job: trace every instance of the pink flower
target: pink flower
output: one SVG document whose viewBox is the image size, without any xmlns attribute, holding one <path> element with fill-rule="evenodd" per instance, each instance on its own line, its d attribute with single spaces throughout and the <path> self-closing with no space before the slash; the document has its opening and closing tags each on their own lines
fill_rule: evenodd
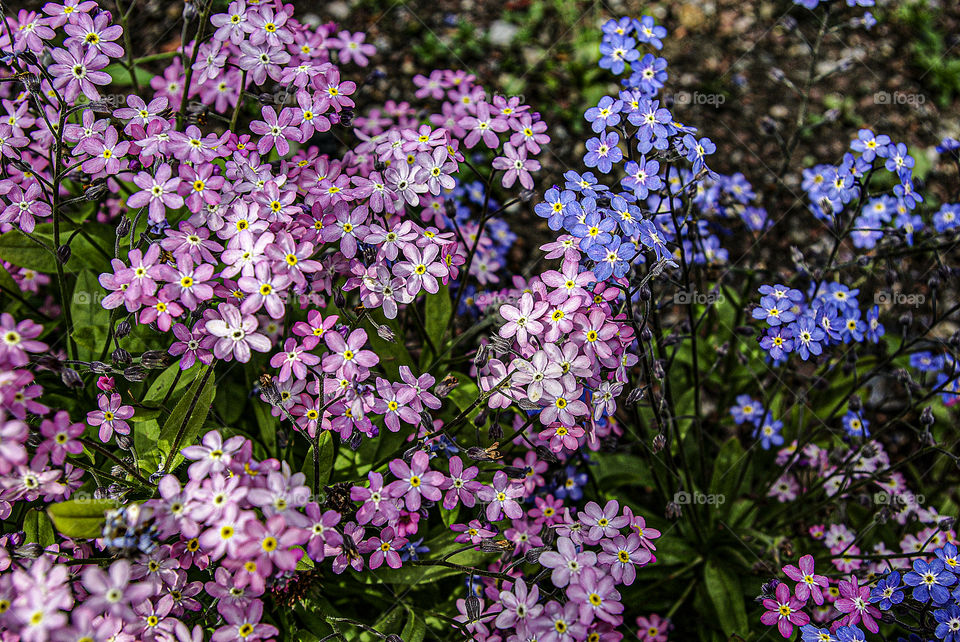
<svg viewBox="0 0 960 642">
<path fill-rule="evenodd" d="M 390 495 L 395 498 L 404 497 L 406 508 L 411 511 L 419 510 L 421 503 L 421 496 L 434 503 L 442 498 L 441 486 L 445 483 L 443 473 L 429 470 L 429 454 L 419 449 L 413 456 L 409 465 L 401 459 L 393 459 L 389 465 L 390 470 L 398 479 L 390 484 L 387 488 Z"/>
<path fill-rule="evenodd" d="M 528 343 L 528 334 L 539 335 L 543 330 L 543 324 L 538 321 L 546 311 L 548 304 L 544 301 L 535 302 L 533 296 L 528 292 L 524 292 L 517 306 L 506 304 L 500 307 L 500 315 L 508 322 L 500 328 L 498 333 L 501 337 L 508 338 L 516 336 L 518 341 L 522 346 Z"/>
<path fill-rule="evenodd" d="M 828 588 L 828 581 L 825 576 L 815 574 L 813 555 L 803 555 L 799 560 L 799 567 L 792 565 L 784 566 L 782 570 L 789 578 L 797 582 L 794 592 L 795 597 L 803 602 L 805 602 L 812 597 L 815 604 L 822 605 L 823 601 L 822 589 Z"/>
<path fill-rule="evenodd" d="M 228 361 L 234 358 L 243 364 L 249 361 L 253 350 L 260 352 L 268 352 L 271 346 L 270 340 L 264 335 L 256 332 L 259 325 L 257 318 L 252 314 L 242 315 L 239 309 L 235 305 L 228 303 L 220 303 L 217 309 L 220 318 L 213 318 L 206 321 L 206 331 L 219 339 L 214 346 L 214 357 Z"/>
<path fill-rule="evenodd" d="M 264 155 L 275 146 L 279 156 L 285 156 L 290 150 L 288 139 L 300 143 L 302 134 L 300 130 L 293 123 L 295 112 L 290 108 L 284 108 L 278 116 L 273 107 L 263 105 L 262 110 L 263 121 L 255 120 L 250 124 L 250 130 L 261 137 L 257 144 L 257 148 L 260 154 Z"/>
<path fill-rule="evenodd" d="M 775 591 L 775 599 L 763 599 L 763 606 L 768 610 L 761 615 L 761 622 L 769 627 L 776 624 L 782 637 L 789 638 L 792 634 L 794 625 L 801 626 L 808 624 L 810 620 L 809 616 L 801 610 L 803 606 L 803 602 L 791 596 L 789 588 L 785 583 L 779 583 Z"/>
<path fill-rule="evenodd" d="M 367 341 L 367 335 L 365 330 L 358 328 L 350 333 L 349 337 L 345 340 L 339 332 L 329 332 L 324 335 L 325 342 L 331 353 L 324 357 L 322 365 L 324 372 L 333 373 L 343 368 L 344 375 L 355 375 L 358 371 L 359 367 L 368 368 L 377 364 L 380 360 L 374 352 L 362 349 Z"/>
<path fill-rule="evenodd" d="M 40 431 L 45 438 L 36 451 L 37 455 L 50 454 L 51 460 L 54 464 L 62 465 L 66 458 L 67 454 L 80 454 L 84 449 L 79 439 L 84 431 L 84 423 L 77 422 L 72 424 L 67 411 L 58 411 L 52 420 L 43 420 Z"/>
<path fill-rule="evenodd" d="M 109 58 L 93 47 L 84 50 L 75 44 L 71 44 L 67 50 L 59 48 L 52 49 L 51 54 L 56 63 L 49 67 L 49 72 L 55 76 L 54 85 L 59 89 L 64 89 L 64 99 L 69 103 L 73 103 L 79 94 L 83 93 L 89 100 L 94 101 L 98 100 L 100 96 L 95 85 L 106 85 L 112 82 L 111 75 L 100 70 L 109 65 Z"/>
<path fill-rule="evenodd" d="M 480 473 L 478 467 L 474 466 L 464 469 L 462 459 L 458 456 L 454 456 L 449 459 L 449 477 L 446 481 L 445 486 L 448 490 L 444 498 L 443 507 L 448 510 L 452 510 L 459 502 L 470 509 L 476 503 L 475 494 L 484 486 L 474 478 Z"/>
<path fill-rule="evenodd" d="M 135 413 L 133 406 L 123 406 L 120 394 L 112 393 L 109 397 L 105 394 L 98 395 L 98 403 L 100 410 L 92 411 L 87 414 L 87 423 L 92 427 L 100 426 L 99 437 L 104 444 L 110 440 L 114 431 L 120 434 L 126 435 L 130 433 L 130 427 L 126 420 L 131 418 Z"/>
<path fill-rule="evenodd" d="M 380 533 L 367 540 L 361 547 L 361 552 L 365 553 L 372 552 L 369 561 L 369 568 L 372 570 L 377 568 L 385 562 L 391 568 L 401 568 L 402 562 L 397 550 L 407 544 L 407 540 L 397 536 L 393 527 L 387 526 Z"/>
<path fill-rule="evenodd" d="M 547 551 L 540 554 L 539 563 L 546 568 L 553 569 L 551 580 L 556 587 L 563 588 L 569 584 L 578 582 L 582 571 L 586 568 L 595 566 L 598 560 L 596 553 L 586 550 L 578 553 L 574 544 L 569 537 L 558 537 L 557 542 L 557 551 Z"/>
<path fill-rule="evenodd" d="M 877 620 L 881 615 L 880 610 L 870 604 L 870 588 L 866 586 L 860 587 L 856 576 L 851 575 L 849 581 L 841 580 L 839 584 L 840 596 L 834 604 L 835 608 L 842 613 L 846 614 L 841 621 L 842 626 L 850 626 L 862 622 L 863 626 L 872 633 L 876 633 L 880 630 Z"/>
<path fill-rule="evenodd" d="M 28 319 L 16 323 L 11 313 L 0 313 L 0 364 L 9 367 L 22 367 L 27 365 L 28 361 L 27 352 L 36 353 L 48 351 L 49 347 L 45 343 L 33 340 L 43 331 L 43 327 Z"/>
<path fill-rule="evenodd" d="M 135 208 L 149 206 L 148 216 L 151 223 L 159 223 L 166 220 L 166 208 L 177 209 L 183 206 L 184 200 L 176 191 L 181 181 L 180 177 L 171 177 L 172 171 L 170 164 L 161 164 L 155 175 L 141 170 L 133 180 L 135 184 L 142 189 L 128 197 L 127 202 L 128 207 Z"/>
<path fill-rule="evenodd" d="M 507 474 L 500 470 L 495 473 L 492 486 L 485 486 L 478 491 L 478 497 L 483 501 L 488 502 L 486 509 L 486 517 L 491 522 L 498 521 L 503 513 L 508 519 L 520 519 L 523 515 L 523 509 L 515 499 L 523 496 L 524 491 L 522 486 L 508 479 Z"/>
<path fill-rule="evenodd" d="M 530 172 L 540 170 L 540 163 L 532 159 L 527 159 L 527 149 L 522 147 L 518 150 L 510 143 L 504 143 L 504 155 L 494 159 L 492 166 L 496 169 L 505 171 L 502 181 L 503 188 L 510 188 L 519 179 L 520 185 L 527 189 L 533 189 L 534 183 Z"/>
</svg>

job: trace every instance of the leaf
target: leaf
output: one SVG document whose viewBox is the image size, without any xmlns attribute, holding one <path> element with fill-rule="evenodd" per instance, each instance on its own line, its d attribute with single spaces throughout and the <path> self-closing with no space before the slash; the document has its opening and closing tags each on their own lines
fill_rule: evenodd
<svg viewBox="0 0 960 642">
<path fill-rule="evenodd" d="M 744 603 L 744 597 L 737 576 L 725 567 L 718 564 L 712 560 L 708 560 L 704 567 L 704 578 L 706 590 L 715 609 L 721 628 L 726 635 L 737 633 L 743 635 L 748 634 L 748 623 Z"/>
<path fill-rule="evenodd" d="M 185 371 L 178 377 L 178 373 L 180 372 L 179 361 L 167 367 L 151 384 L 143 400 L 144 405 L 151 406 L 157 404 L 163 400 L 174 381 L 178 381 L 170 395 L 169 399 L 175 399 L 179 397 L 177 393 L 191 383 L 190 370 Z"/>
<path fill-rule="evenodd" d="M 48 274 L 56 271 L 56 259 L 49 251 L 30 240 L 18 228 L 0 235 L 0 255 L 6 261 L 17 266 L 31 269 Z"/>
<path fill-rule="evenodd" d="M 193 443 L 200 432 L 211 407 L 215 392 L 214 377 L 211 371 L 201 390 L 200 386 L 211 366 L 204 365 L 199 371 L 196 378 L 171 412 L 169 416 L 163 424 L 158 441 L 159 448 L 173 460 L 166 463 L 166 470 L 170 471 L 176 468 L 184 459 L 179 450 Z M 171 453 L 178 431 L 185 425 L 184 431 L 176 453 Z M 193 404 L 193 410 L 188 419 L 187 414 L 190 408 Z"/>
<path fill-rule="evenodd" d="M 0 289 L 9 291 L 15 294 L 21 294 L 21 289 L 8 270 L 4 266 L 0 265 Z"/>
<path fill-rule="evenodd" d="M 142 473 L 151 474 L 159 469 L 160 462 L 167 452 L 161 452 L 158 444 L 160 432 L 160 426 L 157 419 L 149 419 L 144 421 L 136 423 L 132 428 L 134 439 L 134 444 L 139 458 L 138 463 Z"/>
<path fill-rule="evenodd" d="M 407 611 L 409 615 L 407 622 L 403 629 L 401 636 L 404 642 L 422 642 L 425 637 L 427 629 L 424 620 L 411 608 L 407 606 Z"/>
<path fill-rule="evenodd" d="M 107 340 L 110 317 L 110 312 L 100 304 L 107 293 L 99 283 L 93 272 L 89 270 L 82 270 L 77 277 L 70 304 L 73 326 L 73 336 L 79 348 L 78 356 L 80 360 L 89 361 L 98 359 Z"/>
<path fill-rule="evenodd" d="M 46 511 L 57 531 L 66 537 L 84 539 L 94 539 L 101 536 L 104 523 L 106 511 L 116 508 L 118 504 L 114 499 L 74 499 L 49 505 Z"/>
<path fill-rule="evenodd" d="M 452 313 L 452 305 L 448 285 L 442 285 L 436 294 L 428 295 L 425 302 L 425 329 L 434 346 L 442 352 L 443 348 L 441 342 Z M 434 354 L 433 358 L 438 357 Z"/>
<path fill-rule="evenodd" d="M 278 424 L 281 420 L 272 415 L 269 405 L 261 400 L 258 395 L 253 401 L 254 413 L 259 429 L 260 436 L 267 449 L 271 452 L 276 452 L 276 431 Z M 294 437 L 291 434 L 290 438 Z"/>
<path fill-rule="evenodd" d="M 45 513 L 38 509 L 34 508 L 29 510 L 25 515 L 23 525 L 26 543 L 36 543 L 45 548 L 56 543 L 56 539 L 55 534 L 51 520 Z"/>
<path fill-rule="evenodd" d="M 329 431 L 323 430 L 319 436 L 319 486 L 325 486 L 329 480 L 333 469 L 334 452 L 332 435 Z M 302 472 L 306 475 L 306 479 L 305 483 L 310 489 L 314 487 L 313 445 L 308 450 L 303 466 Z"/>
<path fill-rule="evenodd" d="M 742 446 L 738 438 L 734 437 L 726 441 L 722 446 L 715 460 L 710 487 L 710 493 L 717 495 L 720 505 L 733 502 L 739 490 L 738 483 L 742 473 L 741 468 L 748 463 Z M 749 480 L 744 473 L 744 481 L 749 489 Z"/>
<path fill-rule="evenodd" d="M 111 75 L 114 85 L 122 87 L 131 87 L 133 84 L 128 70 L 122 63 L 114 63 L 101 70 Z M 155 74 L 141 67 L 134 66 L 134 70 L 137 80 L 140 85 L 148 85 Z M 118 103 L 114 106 L 118 108 L 126 106 L 126 103 Z"/>
</svg>

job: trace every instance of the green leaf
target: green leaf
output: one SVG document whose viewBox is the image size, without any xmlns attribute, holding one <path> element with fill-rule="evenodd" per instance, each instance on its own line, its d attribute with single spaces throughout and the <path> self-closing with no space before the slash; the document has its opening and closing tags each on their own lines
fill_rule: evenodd
<svg viewBox="0 0 960 642">
<path fill-rule="evenodd" d="M 748 489 L 750 481 L 747 476 L 749 470 L 745 473 L 740 469 L 747 464 L 747 458 L 738 438 L 734 437 L 726 441 L 722 446 L 714 464 L 710 488 L 710 492 L 718 496 L 718 503 L 719 507 L 734 501 L 739 490 L 738 485 L 739 480 L 742 474 Z"/>
<path fill-rule="evenodd" d="M 149 475 L 158 470 L 162 458 L 166 456 L 166 452 L 161 452 L 158 444 L 160 432 L 160 427 L 158 419 L 150 419 L 136 423 L 132 428 L 135 448 L 139 457 L 138 462 L 141 471 Z"/>
<path fill-rule="evenodd" d="M 191 383 L 192 379 L 190 370 L 185 371 L 177 378 L 180 371 L 179 360 L 165 369 L 150 385 L 143 401 L 144 405 L 151 406 L 157 404 L 163 400 L 175 380 L 178 381 L 170 395 L 169 399 L 179 399 L 178 393 Z"/>
<path fill-rule="evenodd" d="M 423 619 L 411 608 L 407 606 L 408 616 L 408 620 L 402 631 L 401 636 L 404 642 L 422 642 L 426 635 L 427 628 Z"/>
<path fill-rule="evenodd" d="M 45 513 L 38 509 L 34 508 L 27 511 L 23 524 L 26 543 L 36 543 L 45 548 L 56 543 L 56 539 L 55 534 L 51 520 Z"/>
<path fill-rule="evenodd" d="M 15 294 L 21 294 L 21 290 L 17 283 L 9 272 L 4 266 L 0 265 L 0 289 L 9 291 Z"/>
<path fill-rule="evenodd" d="M 257 397 L 253 401 L 254 413 L 258 426 L 261 439 L 269 451 L 276 452 L 276 431 L 278 424 L 282 420 L 272 415 L 269 405 Z"/>
<path fill-rule="evenodd" d="M 214 377 L 212 371 L 201 389 L 200 384 L 204 381 L 204 376 L 211 366 L 205 365 L 199 371 L 196 378 L 179 401 L 163 424 L 159 437 L 158 444 L 161 450 L 173 459 L 172 463 L 167 461 L 166 470 L 170 471 L 176 468 L 184 459 L 179 450 L 192 444 L 201 431 L 212 404 L 215 392 Z M 178 432 L 186 420 L 184 432 L 176 453 L 171 453 Z M 193 410 L 188 419 L 187 414 L 190 408 L 193 404 Z"/>
<path fill-rule="evenodd" d="M 33 242 L 16 228 L 0 236 L 0 255 L 6 261 L 17 266 L 31 269 L 49 274 L 56 271 L 56 259 L 49 251 Z"/>
<path fill-rule="evenodd" d="M 427 333 L 436 348 L 442 352 L 441 340 L 452 313 L 452 305 L 448 285 L 442 285 L 436 294 L 427 295 L 425 303 L 425 318 L 424 322 Z"/>
<path fill-rule="evenodd" d="M 114 63 L 101 70 L 110 74 L 113 80 L 113 84 L 122 87 L 131 87 L 132 85 L 130 74 L 127 68 L 122 63 Z M 140 85 L 148 85 L 154 76 L 153 73 L 141 67 L 134 66 L 134 70 L 137 80 Z M 123 102 L 116 105 L 117 108 L 125 107 L 127 103 Z"/>
<path fill-rule="evenodd" d="M 737 576 L 725 567 L 709 559 L 704 566 L 704 581 L 707 592 L 715 608 L 721 629 L 727 635 L 735 634 L 744 635 L 748 632 L 748 622 L 744 604 L 744 597 Z"/>
<path fill-rule="evenodd" d="M 73 499 L 48 506 L 47 513 L 57 531 L 66 537 L 84 539 L 94 539 L 101 536 L 104 523 L 106 511 L 116 508 L 118 504 L 114 499 Z"/>
<path fill-rule="evenodd" d="M 107 294 L 92 271 L 84 269 L 78 273 L 70 304 L 73 324 L 73 336 L 79 348 L 78 359 L 86 361 L 95 360 L 99 358 L 107 339 L 110 319 L 110 312 L 103 307 L 101 302 Z"/>
</svg>

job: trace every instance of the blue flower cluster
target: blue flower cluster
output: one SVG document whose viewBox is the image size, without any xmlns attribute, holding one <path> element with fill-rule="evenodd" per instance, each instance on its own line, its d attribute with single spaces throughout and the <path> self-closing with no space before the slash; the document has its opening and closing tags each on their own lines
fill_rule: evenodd
<svg viewBox="0 0 960 642">
<path fill-rule="evenodd" d="M 780 284 L 760 286 L 759 292 L 762 296 L 759 304 L 753 311 L 752 318 L 766 321 L 769 326 L 760 340 L 760 345 L 777 365 L 785 363 L 788 354 L 795 352 L 804 360 L 821 354 L 825 347 L 835 344 L 870 341 L 876 344 L 886 331 L 879 321 L 879 308 L 876 304 L 868 310 L 864 320 L 857 297 L 859 290 L 850 288 L 838 282 L 811 285 L 816 288 L 816 292 L 810 291 L 806 297 L 799 290 Z"/>
<path fill-rule="evenodd" d="M 933 635 L 945 642 L 960 642 L 960 584 L 956 575 L 960 558 L 957 546 L 951 542 L 933 551 L 935 558 L 929 562 L 919 559 L 913 562 L 912 570 L 903 574 L 895 570 L 881 577 L 871 592 L 870 601 L 883 611 L 898 610 L 933 611 Z"/>
<path fill-rule="evenodd" d="M 782 421 L 773 419 L 772 414 L 764 409 L 762 404 L 748 395 L 739 395 L 736 399 L 736 405 L 730 409 L 730 413 L 737 425 L 745 424 L 753 424 L 752 438 L 760 440 L 762 449 L 768 450 L 773 446 L 780 446 L 785 442 L 781 432 L 784 425 Z"/>
<path fill-rule="evenodd" d="M 633 263 L 643 263 L 651 252 L 656 261 L 679 259 L 681 246 L 688 263 L 723 264 L 729 257 L 704 215 L 712 215 L 723 218 L 740 216 L 750 230 L 762 231 L 767 225 L 767 212 L 755 205 L 756 195 L 742 173 L 724 177 L 711 171 L 705 161 L 717 148 L 709 138 L 696 138 L 696 129 L 677 121 L 658 96 L 667 78 L 666 61 L 650 53 L 641 56 L 638 46 L 645 44 L 657 51 L 667 31 L 648 16 L 640 20 L 629 18 L 608 21 L 603 27 L 600 67 L 622 76 L 623 90 L 616 96 L 605 96 L 583 114 L 595 135 L 585 142 L 584 166 L 599 173 L 567 171 L 564 185 L 549 189 L 534 210 L 554 231 L 565 230 L 586 256 L 581 257 L 581 269 L 591 269 L 598 282 L 625 276 Z M 694 220 L 687 221 L 681 197 L 686 197 L 695 205 Z M 611 186 L 618 178 L 604 179 L 618 168 L 623 170 L 617 186 Z M 677 166 L 678 158 L 685 160 L 686 166 Z"/>
</svg>

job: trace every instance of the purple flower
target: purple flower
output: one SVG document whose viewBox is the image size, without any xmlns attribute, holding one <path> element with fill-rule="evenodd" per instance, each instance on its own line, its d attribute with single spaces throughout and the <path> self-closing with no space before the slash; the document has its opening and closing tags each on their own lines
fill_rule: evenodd
<svg viewBox="0 0 960 642">
<path fill-rule="evenodd" d="M 549 551 L 542 553 L 539 558 L 539 563 L 546 568 L 554 569 L 551 578 L 555 586 L 562 588 L 567 586 L 572 582 L 578 582 L 584 569 L 595 566 L 598 560 L 596 553 L 584 550 L 578 553 L 575 543 L 568 537 L 558 537 L 557 542 L 557 551 Z"/>
<path fill-rule="evenodd" d="M 567 589 L 567 597 L 572 601 L 579 604 L 580 623 L 590 624 L 596 617 L 617 627 L 621 622 L 620 614 L 625 610 L 620 601 L 620 594 L 614 587 L 614 578 L 610 575 L 602 574 L 591 568 L 585 568 L 581 574 L 579 583 L 571 584 Z"/>
<path fill-rule="evenodd" d="M 589 530 L 586 536 L 588 543 L 595 543 L 605 538 L 612 538 L 619 534 L 621 528 L 628 525 L 629 521 L 627 517 L 619 515 L 620 508 L 618 501 L 610 499 L 602 510 L 596 502 L 588 502 L 579 515 L 580 522 Z"/>
<path fill-rule="evenodd" d="M 763 607 L 768 610 L 761 615 L 761 623 L 771 627 L 776 624 L 782 637 L 789 638 L 792 634 L 794 625 L 803 626 L 809 623 L 810 619 L 808 615 L 801 610 L 805 603 L 791 595 L 789 588 L 785 583 L 779 583 L 775 591 L 775 599 L 768 598 L 763 600 Z"/>
<path fill-rule="evenodd" d="M 514 583 L 511 591 L 500 591 L 499 598 L 503 609 L 496 618 L 494 625 L 498 628 L 505 629 L 513 627 L 518 628 L 523 628 L 538 617 L 543 609 L 543 605 L 538 604 L 539 594 L 539 588 L 534 584 L 529 592 L 524 580 L 517 578 Z"/>
<path fill-rule="evenodd" d="M 367 332 L 361 328 L 352 331 L 346 340 L 339 332 L 328 332 L 324 334 L 324 341 L 331 352 L 324 357 L 322 365 L 324 372 L 332 373 L 342 369 L 345 375 L 352 375 L 357 374 L 360 368 L 369 368 L 375 366 L 380 360 L 373 351 L 362 349 L 367 342 Z"/>
<path fill-rule="evenodd" d="M 290 108 L 283 108 L 278 116 L 272 106 L 262 106 L 263 121 L 255 120 L 250 124 L 250 131 L 261 136 L 257 146 L 259 153 L 264 155 L 275 146 L 279 156 L 285 156 L 290 150 L 288 139 L 297 142 L 301 142 L 301 132 L 292 122 L 294 118 L 294 110 Z"/>
<path fill-rule="evenodd" d="M 151 223 L 159 223 L 166 220 L 166 208 L 177 209 L 183 206 L 184 202 L 183 198 L 176 192 L 181 181 L 180 177 L 171 177 L 172 169 L 169 164 L 161 164 L 155 175 L 143 171 L 138 173 L 133 182 L 142 189 L 127 198 L 127 206 L 133 208 L 143 207 L 149 205 L 148 215 Z"/>
<path fill-rule="evenodd" d="M 458 456 L 454 456 L 449 459 L 449 478 L 444 486 L 448 489 L 443 502 L 443 507 L 448 510 L 452 510 L 457 505 L 458 501 L 468 508 L 474 507 L 476 501 L 475 494 L 484 486 L 475 479 L 479 472 L 478 467 L 474 466 L 464 469 L 462 459 Z"/>
<path fill-rule="evenodd" d="M 524 492 L 522 485 L 509 480 L 505 472 L 501 470 L 495 473 L 492 486 L 485 486 L 479 490 L 477 494 L 480 499 L 488 504 L 486 508 L 486 517 L 491 522 L 498 521 L 503 513 L 509 519 L 518 519 L 523 516 L 523 510 L 515 498 L 523 496 Z"/>
<path fill-rule="evenodd" d="M 113 81 L 109 74 L 99 70 L 109 65 L 109 58 L 101 53 L 95 48 L 91 47 L 84 50 L 75 44 L 71 44 L 67 50 L 58 48 L 52 50 L 51 54 L 57 64 L 50 65 L 48 70 L 55 77 L 54 84 L 56 88 L 64 90 L 64 99 L 69 103 L 73 103 L 81 92 L 91 101 L 97 101 L 100 96 L 95 85 L 107 85 Z"/>
<path fill-rule="evenodd" d="M 393 527 L 387 526 L 379 534 L 370 538 L 361 546 L 360 551 L 366 553 L 371 553 L 368 566 L 372 570 L 378 568 L 385 562 L 392 569 L 400 568 L 402 562 L 398 550 L 407 544 L 407 539 L 397 536 Z"/>
<path fill-rule="evenodd" d="M 128 621 L 135 617 L 130 605 L 137 604 L 153 595 L 154 587 L 148 583 L 138 583 L 130 584 L 131 574 L 130 563 L 126 560 L 117 560 L 110 565 L 109 571 L 105 571 L 98 566 L 86 566 L 82 574 L 82 582 L 89 595 L 83 603 L 83 607 L 97 613 L 106 613 Z"/>
<path fill-rule="evenodd" d="M 383 477 L 380 473 L 370 471 L 368 475 L 369 487 L 353 486 L 351 490 L 351 500 L 364 502 L 356 514 L 357 522 L 362 525 L 370 523 L 376 526 L 395 521 L 399 515 L 399 510 L 394 499 L 384 490 Z"/>
<path fill-rule="evenodd" d="M 600 543 L 604 551 L 598 555 L 598 561 L 603 565 L 610 565 L 610 573 L 616 582 L 630 585 L 634 582 L 636 575 L 635 565 L 643 566 L 652 561 L 652 555 L 643 545 L 640 538 L 635 532 L 626 537 L 618 535 L 611 539 L 605 539 Z"/>
<path fill-rule="evenodd" d="M 391 497 L 397 498 L 404 497 L 407 510 L 415 511 L 421 507 L 421 497 L 434 502 L 439 501 L 442 496 L 441 488 L 444 483 L 444 477 L 442 473 L 429 470 L 429 454 L 419 449 L 413 456 L 409 465 L 401 459 L 393 459 L 389 465 L 390 471 L 399 479 L 390 484 L 387 489 Z"/>
<path fill-rule="evenodd" d="M 527 151 L 525 147 L 516 148 L 510 143 L 504 143 L 504 156 L 495 157 L 492 164 L 493 168 L 506 171 L 501 181 L 504 188 L 510 188 L 518 180 L 525 189 L 533 189 L 534 183 L 530 172 L 540 170 L 540 162 L 527 158 Z"/>
<path fill-rule="evenodd" d="M 239 309 L 235 305 L 228 303 L 222 303 L 218 305 L 217 312 L 220 318 L 213 318 L 206 321 L 205 330 L 218 339 L 214 347 L 214 357 L 228 361 L 235 358 L 242 363 L 246 363 L 251 358 L 251 349 L 259 352 L 268 352 L 271 346 L 270 340 L 264 335 L 256 332 L 259 325 L 257 318 L 253 314 L 242 315 Z"/>
<path fill-rule="evenodd" d="M 133 407 L 123 405 L 120 393 L 111 393 L 109 397 L 105 394 L 99 394 L 98 399 L 99 410 L 87 413 L 87 423 L 91 426 L 100 426 L 99 437 L 104 444 L 110 440 L 114 431 L 120 434 L 126 435 L 130 433 L 130 427 L 126 420 L 132 417 L 135 412 Z"/>
</svg>

